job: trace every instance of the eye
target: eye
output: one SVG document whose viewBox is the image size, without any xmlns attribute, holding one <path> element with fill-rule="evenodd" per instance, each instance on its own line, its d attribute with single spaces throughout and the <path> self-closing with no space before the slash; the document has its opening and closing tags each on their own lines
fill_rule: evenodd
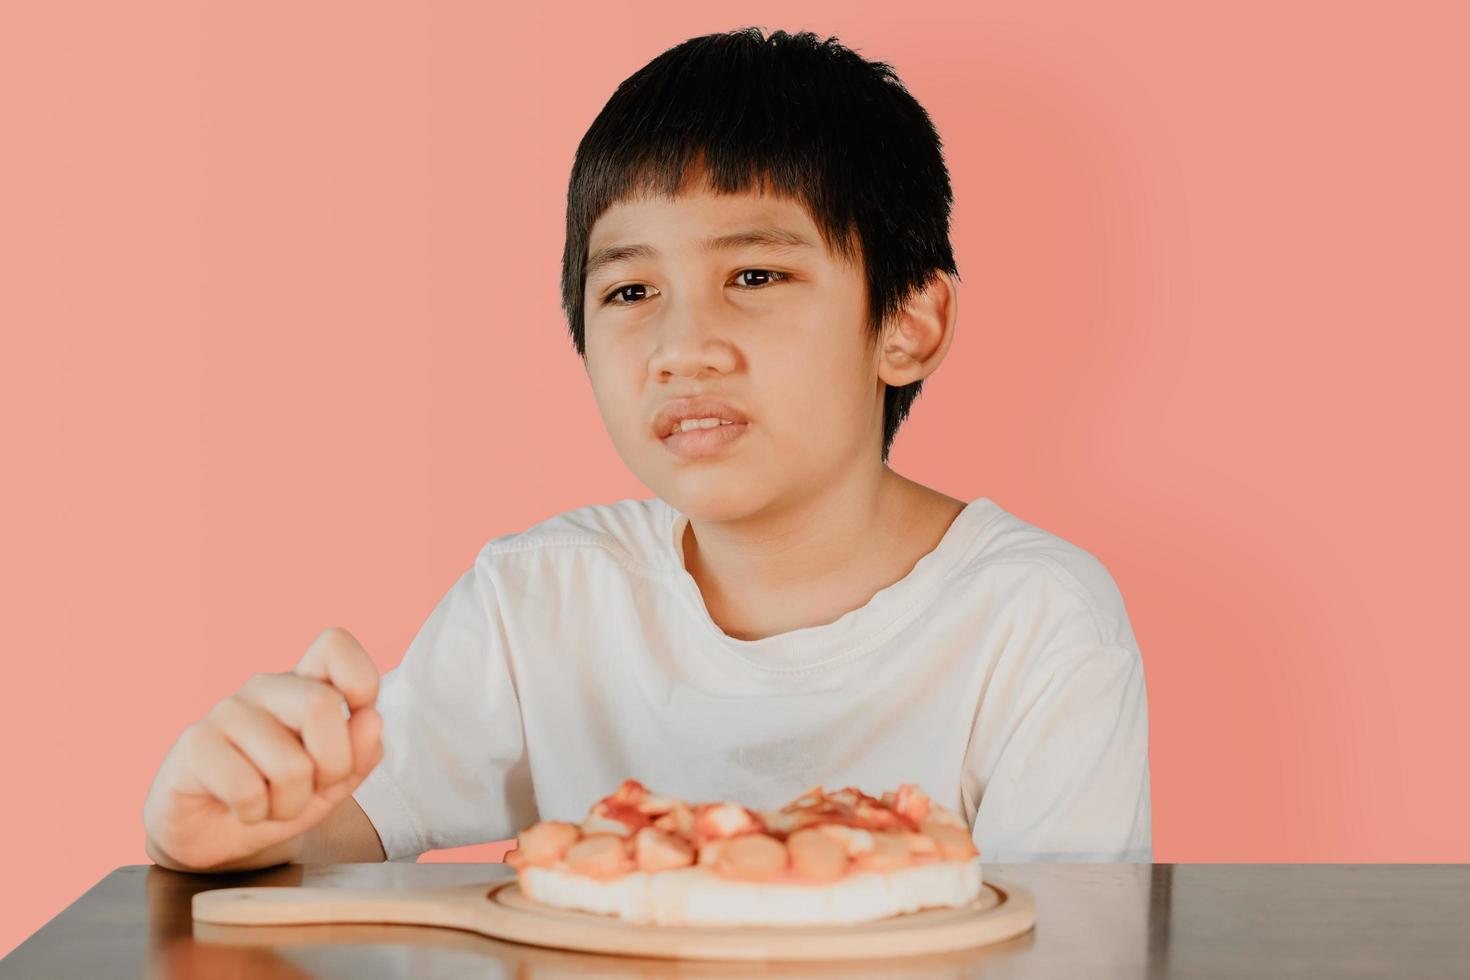
<svg viewBox="0 0 1470 980">
<path fill-rule="evenodd" d="M 764 269 L 745 269 L 738 272 L 734 278 L 741 291 L 755 291 L 789 279 L 791 274 Z M 615 288 L 602 298 L 602 305 L 636 305 L 648 297 L 650 287 L 645 284 L 635 283 Z M 754 277 L 761 281 L 751 282 L 748 277 Z"/>
<path fill-rule="evenodd" d="M 746 269 L 737 273 L 735 278 L 738 282 L 748 276 L 764 277 L 767 281 L 754 283 L 746 282 L 740 283 L 746 291 L 763 288 L 776 282 L 780 282 L 790 278 L 789 274 L 763 269 Z"/>
<path fill-rule="evenodd" d="M 603 298 L 602 305 L 634 305 L 644 299 L 649 288 L 646 284 L 631 284 L 622 286 L 613 290 Z M 643 291 L 643 295 L 629 296 L 630 291 Z"/>
</svg>

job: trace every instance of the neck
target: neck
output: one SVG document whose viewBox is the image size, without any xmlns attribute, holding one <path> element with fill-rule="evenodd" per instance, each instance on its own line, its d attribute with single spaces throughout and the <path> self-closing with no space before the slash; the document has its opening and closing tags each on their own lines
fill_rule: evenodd
<svg viewBox="0 0 1470 980">
<path fill-rule="evenodd" d="M 825 624 L 866 603 L 880 589 L 902 578 L 923 555 L 933 550 L 965 503 L 916 484 L 882 465 L 868 473 L 827 488 L 817 494 L 771 506 L 734 520 L 713 522 L 691 519 L 682 542 L 685 568 L 697 583 L 712 619 L 732 638 L 753 639 L 807 626 Z"/>
</svg>

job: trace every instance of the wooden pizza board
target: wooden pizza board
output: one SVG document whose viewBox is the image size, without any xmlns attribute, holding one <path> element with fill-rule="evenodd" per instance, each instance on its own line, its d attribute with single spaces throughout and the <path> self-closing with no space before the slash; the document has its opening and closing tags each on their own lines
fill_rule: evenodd
<svg viewBox="0 0 1470 980">
<path fill-rule="evenodd" d="M 1024 888 L 987 880 L 977 901 L 962 908 L 939 908 L 848 926 L 788 927 L 714 927 L 635 924 L 611 917 L 547 907 L 526 898 L 514 879 L 436 889 L 363 889 L 264 887 L 217 889 L 197 893 L 192 900 L 193 919 L 210 924 L 275 926 L 332 923 L 371 923 L 449 927 L 534 946 L 619 955 L 700 960 L 736 960 L 809 961 L 941 953 L 1003 941 L 1027 932 L 1035 924 L 1035 898 Z"/>
</svg>

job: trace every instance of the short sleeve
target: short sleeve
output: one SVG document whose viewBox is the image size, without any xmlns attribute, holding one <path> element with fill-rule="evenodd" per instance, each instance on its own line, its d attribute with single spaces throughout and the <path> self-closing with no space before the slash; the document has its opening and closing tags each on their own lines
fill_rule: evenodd
<svg viewBox="0 0 1470 980">
<path fill-rule="evenodd" d="M 415 860 L 424 851 L 507 839 L 535 818 L 521 717 L 493 585 L 482 555 L 475 567 L 464 573 L 438 603 L 410 645 L 399 666 L 383 675 L 376 707 L 383 717 L 383 759 L 353 795 L 377 830 L 389 861 Z"/>
<path fill-rule="evenodd" d="M 998 862 L 1152 862 L 1151 803 L 1149 780 L 1147 698 L 1142 659 L 1136 650 L 1114 644 L 1078 642 L 1038 659 L 1019 688 L 1021 708 L 998 743 L 1003 746 L 988 774 L 966 773 L 985 785 L 973 824 L 973 836 L 984 860 Z M 967 756 L 967 768 L 978 763 Z"/>
</svg>

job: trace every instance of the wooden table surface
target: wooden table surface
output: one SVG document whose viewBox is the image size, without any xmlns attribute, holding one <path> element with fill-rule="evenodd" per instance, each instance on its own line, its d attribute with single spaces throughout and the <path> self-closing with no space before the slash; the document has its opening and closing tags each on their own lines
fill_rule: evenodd
<svg viewBox="0 0 1470 980">
<path fill-rule="evenodd" d="M 503 864 L 388 864 L 294 865 L 231 875 L 186 875 L 149 865 L 118 867 L 0 962 L 0 977 L 104 976 L 339 977 L 732 977 L 739 976 L 916 977 L 1470 977 L 1470 865 L 1130 865 L 986 864 L 985 875 L 1029 887 L 1037 899 L 1037 927 L 1015 940 L 958 954 L 877 962 L 805 965 L 699 963 L 605 957 L 525 947 L 451 929 L 369 925 L 270 927 L 226 927 L 192 923 L 190 898 L 200 890 L 234 886 L 433 887 L 494 880 L 511 873 Z"/>
</svg>

